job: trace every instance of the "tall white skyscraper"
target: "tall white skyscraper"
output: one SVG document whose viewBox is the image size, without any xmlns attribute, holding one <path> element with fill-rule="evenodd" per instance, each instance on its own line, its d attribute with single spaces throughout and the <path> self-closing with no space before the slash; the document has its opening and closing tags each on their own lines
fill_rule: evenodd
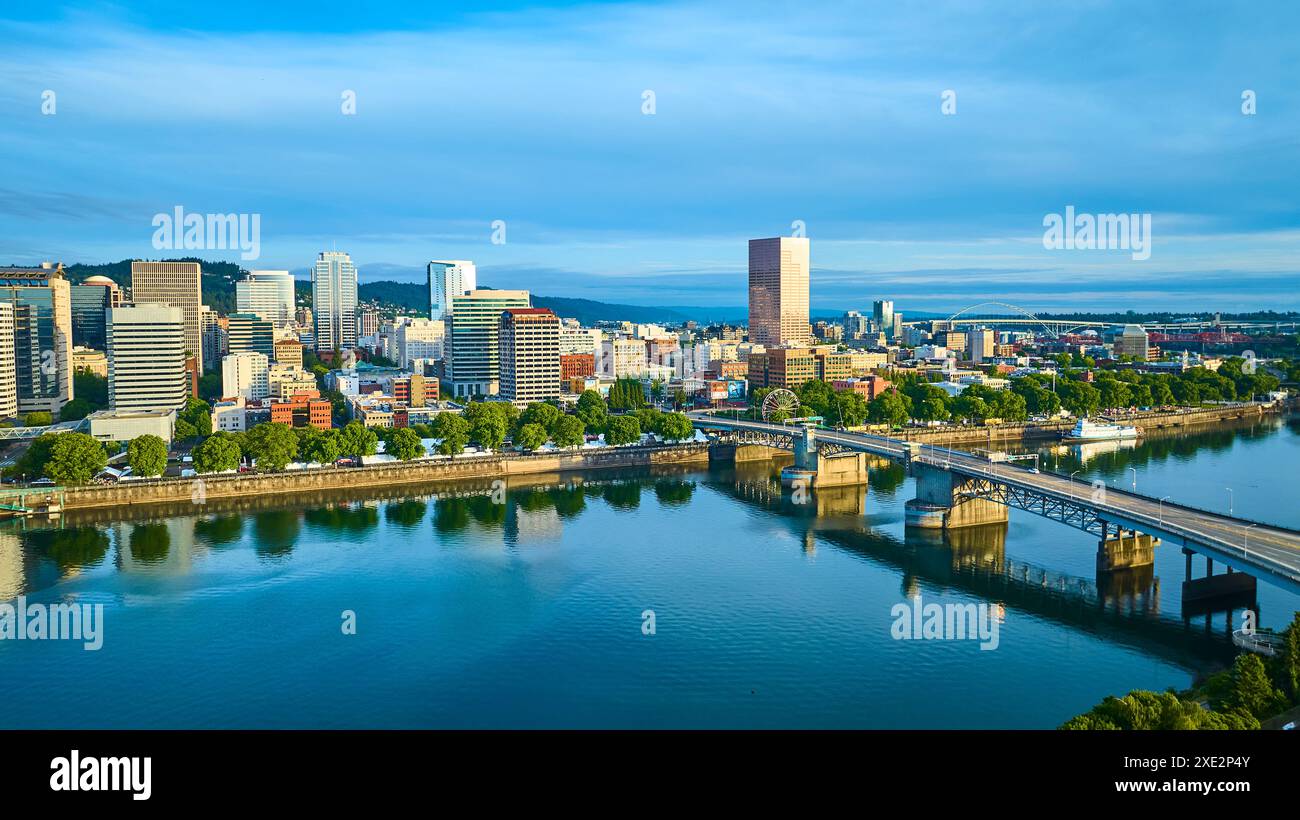
<svg viewBox="0 0 1300 820">
<path fill-rule="evenodd" d="M 266 398 L 270 393 L 269 368 L 268 359 L 264 354 L 250 351 L 228 354 L 222 360 L 223 398 L 243 397 L 248 400 L 256 400 Z"/>
<path fill-rule="evenodd" d="M 183 407 L 190 395 L 188 374 L 185 369 L 188 327 L 184 309 L 160 303 L 140 303 L 108 309 L 107 338 L 109 378 L 108 395 L 111 410 L 169 410 Z"/>
<path fill-rule="evenodd" d="M 0 419 L 9 419 L 18 415 L 18 397 L 15 340 L 15 312 L 13 303 L 0 300 Z"/>
<path fill-rule="evenodd" d="M 807 237 L 777 237 L 749 241 L 749 342 L 774 346 L 806 344 L 809 336 L 810 243 Z"/>
<path fill-rule="evenodd" d="M 313 310 L 315 326 L 314 345 L 317 351 L 353 348 L 357 343 L 357 270 L 349 255 L 344 252 L 329 251 L 321 252 L 312 270 L 313 300 Z"/>
<path fill-rule="evenodd" d="M 263 319 L 280 324 L 290 322 L 294 318 L 295 302 L 294 280 L 288 271 L 280 270 L 251 270 L 246 278 L 236 283 L 237 313 L 255 313 Z"/>
<path fill-rule="evenodd" d="M 476 289 L 476 267 L 472 261 L 464 260 L 429 261 L 427 268 L 427 281 L 429 297 L 429 318 L 436 321 L 444 319 L 451 306 L 451 298 L 462 295 Z"/>
</svg>

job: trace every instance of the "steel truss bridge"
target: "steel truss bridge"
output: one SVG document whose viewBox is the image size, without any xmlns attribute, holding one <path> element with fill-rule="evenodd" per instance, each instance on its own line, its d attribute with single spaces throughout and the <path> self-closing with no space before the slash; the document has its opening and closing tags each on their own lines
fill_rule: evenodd
<svg viewBox="0 0 1300 820">
<path fill-rule="evenodd" d="M 691 413 L 696 428 L 715 432 L 739 443 L 752 443 L 796 451 L 809 445 L 824 456 L 859 451 L 903 463 L 916 472 L 916 465 L 953 474 L 953 498 L 979 498 L 1031 512 L 1101 536 L 1103 529 L 1128 530 L 1154 536 L 1300 595 L 1300 531 L 1213 512 L 1102 485 L 1092 485 L 1050 472 L 1036 473 L 1012 463 L 990 461 L 965 452 L 871 435 L 726 418 L 706 412 Z"/>
<path fill-rule="evenodd" d="M 1079 320 L 1047 318 L 1040 317 L 1023 308 L 1004 302 L 990 301 L 969 306 L 951 315 L 946 321 L 954 327 L 962 325 L 1017 326 L 1037 326 L 1053 337 L 1085 329 L 1103 330 L 1122 327 L 1125 322 L 1083 321 Z M 1233 321 L 1198 320 L 1198 321 L 1167 323 L 1142 323 L 1147 331 L 1168 332 L 1194 332 L 1218 330 L 1295 330 L 1300 325 L 1297 321 L 1283 322 Z M 1011 315 L 1003 314 L 973 313 L 978 309 L 988 307 L 1009 311 Z M 902 323 L 909 326 L 927 325 L 936 320 L 915 320 Z"/>
</svg>

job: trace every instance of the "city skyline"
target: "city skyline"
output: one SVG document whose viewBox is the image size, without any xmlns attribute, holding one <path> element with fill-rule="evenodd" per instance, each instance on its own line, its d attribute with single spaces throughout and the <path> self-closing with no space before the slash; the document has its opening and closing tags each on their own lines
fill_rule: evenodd
<svg viewBox="0 0 1300 820">
<path fill-rule="evenodd" d="M 845 13 L 793 18 L 725 3 L 659 7 L 630 4 L 565 7 L 505 6 L 483 13 L 410 11 L 395 24 L 349 15 L 349 33 L 291 3 L 269 17 L 235 1 L 224 18 L 123 11 L 107 4 L 74 14 L 62 2 L 20 12 L 0 26 L 13 48 L 0 58 L 0 99 L 18 127 L 3 140 L 15 162 L 0 195 L 0 212 L 12 227 L 0 241 L 0 262 L 31 265 L 45 259 L 92 263 L 165 255 L 150 245 L 153 215 L 174 210 L 261 215 L 261 256 L 241 265 L 305 273 L 304 263 L 322 248 L 345 247 L 360 263 L 360 280 L 424 281 L 428 259 L 474 259 L 483 281 L 543 293 L 562 280 L 565 295 L 636 305 L 735 306 L 745 276 L 744 239 L 803 231 L 819 244 L 811 297 L 813 311 L 887 295 L 906 309 L 942 312 L 995 296 L 1044 311 L 1074 308 L 1295 309 L 1300 216 L 1290 202 L 1299 169 L 1293 148 L 1300 101 L 1286 77 L 1294 11 L 1216 7 L 1174 21 L 1149 19 L 1114 3 L 1044 14 L 1031 4 L 984 12 L 955 6 L 900 11 L 882 31 Z M 1152 253 L 1142 261 L 1123 250 L 1050 250 L 1043 247 L 1043 220 L 1073 207 L 1083 212 L 1151 215 Z M 30 57 L 47 51 L 53 30 L 86 44 L 52 65 Z M 1084 63 L 1081 54 L 1099 37 L 1114 37 L 1107 61 Z M 209 159 L 199 168 L 166 146 L 178 138 Z M 1035 35 L 999 36 L 997 54 L 984 53 L 992 33 L 1021 27 Z M 40 111 L 46 90 L 56 93 L 57 114 Z M 752 119 L 769 113 L 781 123 L 755 131 Z M 340 96 L 354 92 L 355 115 L 341 113 Z M 118 158 L 111 166 L 87 164 L 102 151 Z M 201 254 L 238 261 L 240 251 Z M 1243 112 L 1246 90 L 1258 108 Z"/>
</svg>

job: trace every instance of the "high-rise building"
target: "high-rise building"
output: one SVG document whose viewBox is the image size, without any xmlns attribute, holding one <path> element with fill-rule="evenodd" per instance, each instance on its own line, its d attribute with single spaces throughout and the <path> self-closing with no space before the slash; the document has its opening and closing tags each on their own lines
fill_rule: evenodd
<svg viewBox="0 0 1300 820">
<path fill-rule="evenodd" d="M 15 350 L 15 311 L 13 303 L 6 301 L 0 301 L 0 419 L 10 419 L 18 415 L 18 391 Z"/>
<path fill-rule="evenodd" d="M 314 343 L 316 351 L 342 350 L 355 347 L 357 342 L 357 270 L 348 253 L 333 251 L 321 252 L 312 269 L 313 307 L 315 324 Z"/>
<path fill-rule="evenodd" d="M 289 272 L 284 270 L 251 270 L 244 279 L 235 283 L 236 293 L 236 308 L 239 313 L 256 314 L 265 320 L 283 325 L 294 318 L 295 302 L 295 287 L 293 278 Z"/>
<path fill-rule="evenodd" d="M 86 347 L 102 351 L 106 349 L 106 310 L 123 304 L 121 290 L 113 280 L 104 276 L 90 276 L 80 284 L 70 286 L 73 345 Z"/>
<path fill-rule="evenodd" d="M 618 378 L 631 377 L 639 377 L 647 371 L 648 361 L 646 343 L 641 340 L 625 337 L 617 337 L 602 341 L 599 370 L 602 375 Z"/>
<path fill-rule="evenodd" d="M 187 330 L 184 311 L 179 307 L 157 303 L 137 303 L 110 309 L 107 333 L 109 376 L 108 388 L 110 408 L 116 411 L 163 411 L 183 408 L 190 394 L 190 386 L 186 371 Z"/>
<path fill-rule="evenodd" d="M 265 399 L 270 393 L 268 360 L 264 354 L 255 352 L 231 353 L 224 358 L 222 364 L 223 387 L 222 398 L 242 397 L 247 400 Z"/>
<path fill-rule="evenodd" d="M 560 390 L 559 318 L 546 308 L 515 308 L 504 311 L 500 317 L 499 334 L 500 364 L 500 396 L 522 408 L 528 404 L 558 398 Z"/>
<path fill-rule="evenodd" d="M 754 343 L 774 346 L 807 343 L 809 330 L 809 295 L 810 257 L 809 240 L 805 237 L 777 237 L 749 241 L 749 340 Z"/>
<path fill-rule="evenodd" d="M 1151 354 L 1152 350 L 1149 342 L 1149 338 L 1144 326 L 1136 324 L 1129 324 L 1124 326 L 1120 334 L 1115 337 L 1114 344 L 1114 353 L 1116 357 L 1123 355 L 1131 356 L 1139 361 L 1146 361 L 1152 358 Z"/>
<path fill-rule="evenodd" d="M 409 319 L 396 328 L 397 350 L 397 359 L 399 366 L 410 369 L 415 361 L 443 359 L 446 324 L 441 320 L 420 319 Z"/>
<path fill-rule="evenodd" d="M 47 411 L 57 418 L 63 406 L 73 398 L 72 375 L 72 326 L 69 283 L 63 277 L 62 264 L 45 263 L 37 267 L 0 267 L 0 300 L 13 305 L 15 375 L 17 383 L 19 413 Z"/>
<path fill-rule="evenodd" d="M 894 303 L 890 300 L 878 300 L 873 302 L 873 321 L 876 331 L 883 333 L 892 341 L 894 329 Z"/>
<path fill-rule="evenodd" d="M 274 359 L 275 352 L 274 326 L 272 321 L 254 313 L 236 313 L 228 317 L 227 334 L 227 346 L 229 353 L 258 352 L 270 359 Z"/>
<path fill-rule="evenodd" d="M 378 311 L 367 309 L 361 309 L 358 315 L 358 334 L 360 338 L 373 336 L 377 334 L 380 326 L 380 317 Z"/>
<path fill-rule="evenodd" d="M 476 289 L 476 265 L 470 260 L 448 260 L 446 261 L 429 261 L 427 268 L 427 283 L 429 298 L 429 319 L 434 320 L 444 320 L 451 305 L 451 298 L 465 294 Z"/>
<path fill-rule="evenodd" d="M 185 333 L 185 351 L 196 357 L 201 372 L 203 367 L 202 352 L 202 321 L 201 268 L 198 262 L 159 262 L 133 261 L 131 266 L 132 280 L 132 300 L 135 304 L 154 303 L 167 305 L 182 309 Z"/>
<path fill-rule="evenodd" d="M 443 378 L 450 383 L 452 395 L 456 397 L 497 395 L 499 388 L 499 326 L 501 313 L 509 309 L 530 307 L 529 291 L 523 290 L 484 290 L 472 290 L 461 296 L 453 296 L 450 301 L 451 313 L 446 320 L 445 353 L 446 371 Z"/>
<path fill-rule="evenodd" d="M 966 358 L 973 363 L 982 363 L 993 357 L 995 348 L 994 330 L 985 328 L 972 328 L 966 332 Z"/>
<path fill-rule="evenodd" d="M 206 369 L 216 369 L 227 352 L 227 333 L 228 319 L 220 316 L 208 306 L 203 305 L 200 313 L 202 360 Z"/>
</svg>

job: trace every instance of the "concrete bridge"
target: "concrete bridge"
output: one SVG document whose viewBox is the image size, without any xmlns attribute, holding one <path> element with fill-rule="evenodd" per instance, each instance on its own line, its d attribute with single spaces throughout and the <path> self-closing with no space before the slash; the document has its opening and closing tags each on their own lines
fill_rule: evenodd
<svg viewBox="0 0 1300 820">
<path fill-rule="evenodd" d="M 791 424 L 778 424 L 727 418 L 707 413 L 693 413 L 691 419 L 697 428 L 718 433 L 720 440 L 764 445 L 793 451 L 796 463 L 782 472 L 783 484 L 813 488 L 867 482 L 867 456 L 878 456 L 904 464 L 915 479 L 917 497 L 906 504 L 908 526 L 949 529 L 1006 521 L 1009 507 L 1016 507 L 1098 535 L 1098 572 L 1120 570 L 1152 564 L 1154 548 L 1164 542 L 1181 547 L 1186 556 L 1185 601 L 1216 596 L 1253 594 L 1255 577 L 1300 595 L 1300 531 L 1215 513 L 1094 483 L 1090 485 L 1055 473 L 1040 473 L 1012 462 L 995 462 L 970 453 L 884 437 Z M 1192 580 L 1192 554 L 1205 557 L 1207 578 Z M 1227 575 L 1213 576 L 1214 562 L 1225 566 Z"/>
</svg>

